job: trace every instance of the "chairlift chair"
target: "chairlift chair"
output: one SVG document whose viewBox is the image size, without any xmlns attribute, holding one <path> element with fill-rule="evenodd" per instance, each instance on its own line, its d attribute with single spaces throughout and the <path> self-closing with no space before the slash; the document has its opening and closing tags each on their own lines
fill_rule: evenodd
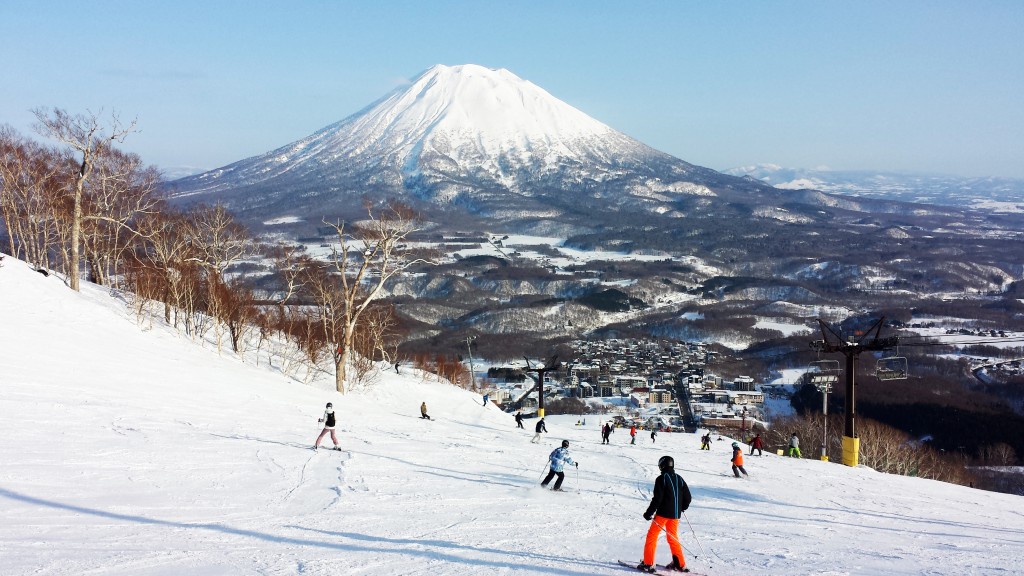
<svg viewBox="0 0 1024 576">
<path fill-rule="evenodd" d="M 820 390 L 830 390 L 832 386 L 838 382 L 841 371 L 839 361 L 835 360 L 818 360 L 810 363 L 806 373 L 808 376 L 810 383 Z"/>
<path fill-rule="evenodd" d="M 875 375 L 877 379 L 881 381 L 900 380 L 904 380 L 908 378 L 908 365 L 906 357 L 893 355 L 879 358 L 876 363 Z"/>
</svg>

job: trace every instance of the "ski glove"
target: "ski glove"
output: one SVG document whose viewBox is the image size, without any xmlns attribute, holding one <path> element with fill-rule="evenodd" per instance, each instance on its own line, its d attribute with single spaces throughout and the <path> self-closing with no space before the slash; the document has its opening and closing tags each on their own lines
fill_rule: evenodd
<svg viewBox="0 0 1024 576">
<path fill-rule="evenodd" d="M 653 514 L 649 513 L 644 513 L 643 515 L 644 519 L 649 521 L 652 520 L 653 516 Z"/>
<path fill-rule="evenodd" d="M 578 469 L 578 462 L 577 462 L 575 463 L 574 463 L 576 468 Z"/>
</svg>

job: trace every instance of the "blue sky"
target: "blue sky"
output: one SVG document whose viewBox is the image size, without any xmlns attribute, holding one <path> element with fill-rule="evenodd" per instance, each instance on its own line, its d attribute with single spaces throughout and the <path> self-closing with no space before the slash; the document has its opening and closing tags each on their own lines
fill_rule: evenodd
<svg viewBox="0 0 1024 576">
<path fill-rule="evenodd" d="M 432 65 L 471 63 L 510 70 L 607 125 L 687 161 L 719 170 L 759 162 L 801 168 L 863 169 L 1024 178 L 1024 1 L 775 2 L 622 1 L 530 2 L 296 1 L 40 2 L 0 2 L 0 121 L 31 134 L 34 107 L 57 106 L 72 112 L 115 110 L 124 118 L 137 118 L 140 130 L 123 145 L 162 169 L 183 166 L 213 168 L 285 145 L 359 110 Z"/>
</svg>

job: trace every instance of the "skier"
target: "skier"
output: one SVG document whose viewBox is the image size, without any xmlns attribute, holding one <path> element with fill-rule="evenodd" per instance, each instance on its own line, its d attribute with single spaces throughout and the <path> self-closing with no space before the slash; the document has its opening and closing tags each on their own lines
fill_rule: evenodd
<svg viewBox="0 0 1024 576">
<path fill-rule="evenodd" d="M 523 423 L 523 419 L 521 411 L 516 413 L 514 417 L 518 428 L 522 429 L 524 428 Z"/>
<path fill-rule="evenodd" d="M 635 425 L 632 425 L 630 429 L 631 445 L 635 445 L 635 441 L 636 433 L 637 433 Z"/>
<path fill-rule="evenodd" d="M 657 461 L 661 474 L 655 481 L 651 503 L 643 515 L 646 520 L 652 521 L 645 540 L 643 560 L 637 567 L 639 571 L 654 573 L 655 554 L 660 532 L 664 530 L 673 559 L 665 568 L 670 571 L 689 572 L 685 565 L 685 560 L 678 536 L 678 521 L 691 502 L 691 494 L 685 481 L 674 470 L 674 459 L 670 456 L 663 456 Z"/>
<path fill-rule="evenodd" d="M 335 450 L 341 450 L 335 433 L 336 419 L 332 403 L 327 402 L 323 417 L 318 420 L 318 423 L 324 423 L 324 428 L 316 440 L 314 447 L 314 450 L 318 450 L 322 438 L 329 432 L 332 442 L 333 440 Z"/>
<path fill-rule="evenodd" d="M 651 437 L 652 443 L 655 443 L 656 439 L 657 432 L 657 428 L 656 427 L 651 429 Z"/>
<path fill-rule="evenodd" d="M 550 466 L 549 472 L 541 484 L 545 488 L 551 480 L 557 475 L 557 479 L 552 489 L 554 491 L 562 491 L 561 486 L 565 475 L 563 469 L 566 464 L 575 465 L 578 469 L 578 464 L 573 461 L 569 455 L 568 450 L 569 444 L 568 440 L 563 440 L 560 448 L 556 448 L 549 456 Z"/>
<path fill-rule="evenodd" d="M 610 423 L 606 422 L 602 429 L 602 437 L 603 439 L 602 444 L 610 444 L 610 434 L 613 433 L 613 428 Z"/>
<path fill-rule="evenodd" d="M 788 456 L 793 457 L 800 458 L 802 457 L 801 452 L 799 446 L 799 440 L 796 433 L 793 433 L 789 441 L 788 450 Z"/>
<path fill-rule="evenodd" d="M 420 407 L 421 413 L 421 419 L 424 419 L 431 420 L 431 418 L 427 413 L 427 407 L 425 402 L 423 402 Z"/>
<path fill-rule="evenodd" d="M 487 406 L 489 398 L 489 394 L 484 394 L 483 397 L 483 404 L 481 404 L 485 407 Z"/>
<path fill-rule="evenodd" d="M 743 453 L 739 443 L 737 442 L 732 442 L 733 453 L 731 461 L 732 465 L 732 470 L 736 478 L 739 478 L 741 471 L 744 477 L 748 476 L 748 475 L 743 466 Z"/>
<path fill-rule="evenodd" d="M 750 455 L 752 456 L 755 449 L 758 451 L 758 456 L 763 456 L 763 440 L 758 432 L 751 441 L 750 448 Z"/>
<path fill-rule="evenodd" d="M 710 450 L 711 439 L 711 435 L 710 431 L 701 438 L 701 450 Z"/>
<path fill-rule="evenodd" d="M 535 427 L 535 435 L 531 441 L 531 443 L 537 443 L 541 438 L 541 434 L 548 432 L 543 418 L 540 418 L 538 422 Z"/>
</svg>

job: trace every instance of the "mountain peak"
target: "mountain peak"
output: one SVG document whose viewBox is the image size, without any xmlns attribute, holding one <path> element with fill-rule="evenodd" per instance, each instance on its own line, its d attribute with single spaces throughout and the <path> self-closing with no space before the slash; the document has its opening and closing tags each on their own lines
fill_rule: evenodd
<svg viewBox="0 0 1024 576">
<path fill-rule="evenodd" d="M 226 192 L 237 198 L 226 203 L 243 208 L 293 207 L 299 197 L 320 215 L 326 203 L 347 204 L 352 196 L 408 197 L 438 205 L 448 205 L 457 200 L 479 214 L 495 215 L 508 210 L 510 203 L 520 202 L 519 213 L 550 214 L 545 202 L 574 205 L 586 198 L 620 198 L 626 202 L 650 204 L 655 195 L 659 213 L 672 211 L 671 194 L 708 194 L 706 187 L 723 176 L 657 151 L 613 129 L 505 69 L 493 69 L 471 63 L 453 66 L 435 65 L 366 108 L 299 141 L 260 156 L 176 182 L 177 196 Z"/>
<path fill-rule="evenodd" d="M 410 85 L 395 91 L 362 114 L 361 125 L 386 127 L 377 134 L 385 139 L 394 132 L 418 134 L 423 141 L 439 137 L 470 136 L 485 155 L 498 154 L 510 148 L 528 147 L 538 142 L 553 143 L 563 140 L 609 133 L 610 128 L 554 97 L 544 90 L 504 69 L 491 69 L 472 64 L 454 66 L 436 65 L 414 78 Z"/>
</svg>

